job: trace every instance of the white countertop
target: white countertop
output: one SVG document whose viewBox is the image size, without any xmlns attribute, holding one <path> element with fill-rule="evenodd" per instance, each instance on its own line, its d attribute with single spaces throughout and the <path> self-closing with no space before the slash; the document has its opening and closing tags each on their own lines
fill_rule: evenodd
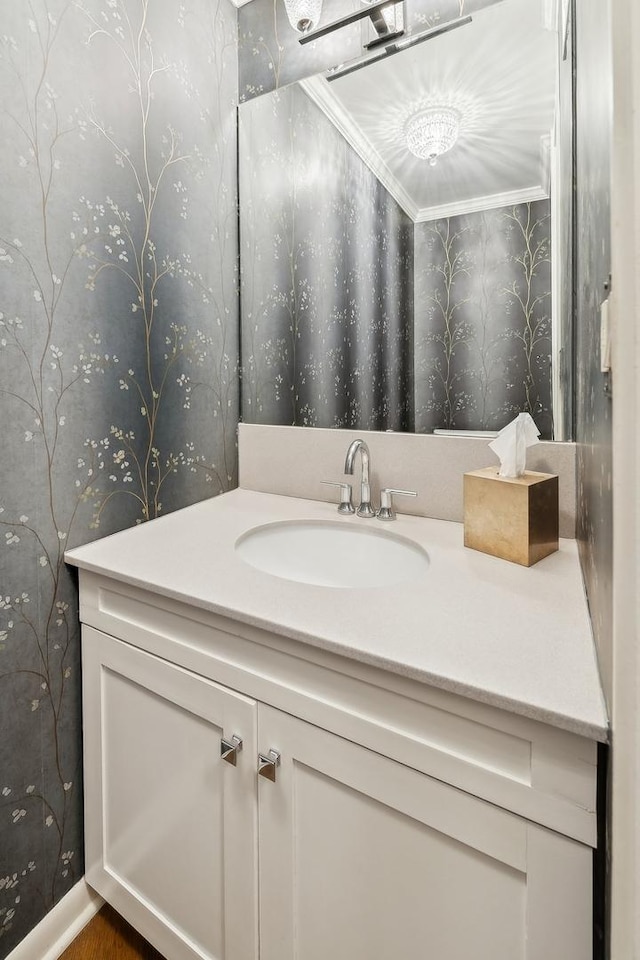
<svg viewBox="0 0 640 960">
<path fill-rule="evenodd" d="M 430 555 L 430 565 L 423 579 L 390 587 L 348 589 L 314 586 L 278 578 L 249 566 L 233 551 L 236 540 L 253 527 L 280 520 L 311 519 L 370 525 L 380 521 L 338 516 L 335 505 L 239 489 L 66 553 L 69 563 L 242 622 L 275 631 L 286 636 L 593 739 L 606 740 L 608 726 L 575 540 L 560 540 L 560 550 L 528 569 L 464 548 L 462 524 L 402 515 L 385 528 L 421 544 Z"/>
</svg>

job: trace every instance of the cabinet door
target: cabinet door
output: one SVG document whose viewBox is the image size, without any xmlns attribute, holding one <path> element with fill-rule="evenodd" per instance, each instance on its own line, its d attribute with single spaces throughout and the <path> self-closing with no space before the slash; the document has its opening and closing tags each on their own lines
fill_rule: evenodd
<svg viewBox="0 0 640 960">
<path fill-rule="evenodd" d="M 346 740 L 262 705 L 258 708 L 260 750 L 276 749 L 282 756 L 275 783 L 261 779 L 259 788 L 261 960 L 477 960 L 591 960 L 591 850 Z"/>
<path fill-rule="evenodd" d="M 83 632 L 85 763 L 86 873 L 88 882 L 170 960 L 254 960 L 257 956 L 257 873 L 256 702 L 87 627 Z M 221 759 L 221 738 L 236 734 L 244 740 L 235 767 Z"/>
</svg>

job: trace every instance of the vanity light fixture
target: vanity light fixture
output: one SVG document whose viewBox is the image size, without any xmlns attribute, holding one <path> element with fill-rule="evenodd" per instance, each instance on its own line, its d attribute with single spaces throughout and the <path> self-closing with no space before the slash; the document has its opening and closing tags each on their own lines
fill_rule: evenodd
<svg viewBox="0 0 640 960">
<path fill-rule="evenodd" d="M 386 43 L 382 52 L 378 52 L 368 57 L 358 58 L 347 63 L 340 64 L 330 69 L 325 76 L 328 83 L 332 82 L 401 52 L 404 50 L 432 39 L 472 22 L 472 16 L 466 16 L 409 36 L 402 39 Z M 329 32 L 337 27 L 335 23 L 315 31 L 298 39 L 301 44 L 306 43 Z M 349 16 L 359 19 L 362 17 L 362 10 Z M 386 6 L 388 2 L 384 1 L 381 6 Z"/>
<path fill-rule="evenodd" d="M 458 139 L 460 126 L 460 114 L 454 109 L 447 106 L 437 105 L 418 111 L 410 117 L 405 126 L 405 136 L 407 147 L 412 154 L 420 159 L 426 159 L 431 166 L 435 166 L 439 156 L 451 149 Z"/>
<path fill-rule="evenodd" d="M 389 42 L 404 35 L 404 2 L 392 2 L 379 8 L 376 13 L 371 13 L 370 22 L 374 29 L 374 38 L 364 44 L 364 48 L 368 50 Z"/>
<path fill-rule="evenodd" d="M 375 31 L 376 39 L 365 45 L 366 49 L 385 42 L 389 42 L 404 34 L 404 0 L 374 0 L 374 2 L 365 3 L 355 11 L 344 16 L 316 30 L 304 28 L 304 36 L 299 38 L 299 44 L 305 44 L 311 42 L 366 18 L 370 19 Z M 305 0 L 284 0 L 286 8 L 304 4 Z M 294 21 L 289 14 L 290 21 L 295 26 Z M 314 0 L 306 0 L 307 4 Z"/>
<path fill-rule="evenodd" d="M 320 19 L 322 8 L 322 0 L 283 0 L 289 21 L 292 27 L 299 32 L 305 34 L 312 30 L 316 25 Z"/>
</svg>

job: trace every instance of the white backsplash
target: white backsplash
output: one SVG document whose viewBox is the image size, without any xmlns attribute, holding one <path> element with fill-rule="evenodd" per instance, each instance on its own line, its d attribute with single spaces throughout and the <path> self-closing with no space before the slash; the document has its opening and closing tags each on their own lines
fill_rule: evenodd
<svg viewBox="0 0 640 960">
<path fill-rule="evenodd" d="M 342 481 L 345 455 L 350 442 L 359 436 L 366 441 L 371 453 L 371 483 L 374 502 L 379 502 L 380 486 L 409 489 L 417 492 L 417 498 L 398 498 L 396 506 L 399 512 L 461 522 L 463 518 L 463 473 L 486 467 L 497 461 L 484 438 L 434 436 L 430 434 L 393 433 L 249 424 L 240 423 L 239 428 L 239 487 L 246 489 L 316 500 L 338 501 L 337 488 L 322 486 L 321 480 Z M 531 470 L 559 474 L 560 537 L 575 538 L 576 479 L 575 474 L 576 446 L 572 443 L 542 442 L 529 451 L 526 467 Z M 355 502 L 358 498 L 359 464 L 353 480 Z"/>
</svg>

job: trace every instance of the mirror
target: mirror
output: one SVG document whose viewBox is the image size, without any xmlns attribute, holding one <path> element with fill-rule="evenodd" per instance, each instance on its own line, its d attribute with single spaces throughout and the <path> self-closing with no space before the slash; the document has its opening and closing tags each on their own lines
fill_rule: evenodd
<svg viewBox="0 0 640 960">
<path fill-rule="evenodd" d="M 566 11 L 547 0 L 507 0 L 485 7 L 455 29 L 347 73 L 331 71 L 258 96 L 239 106 L 239 145 L 243 419 L 250 422 L 390 430 L 498 430 L 522 410 L 532 413 L 543 439 L 567 439 L 570 417 L 568 377 L 571 313 L 571 65 L 566 53 Z"/>
</svg>

